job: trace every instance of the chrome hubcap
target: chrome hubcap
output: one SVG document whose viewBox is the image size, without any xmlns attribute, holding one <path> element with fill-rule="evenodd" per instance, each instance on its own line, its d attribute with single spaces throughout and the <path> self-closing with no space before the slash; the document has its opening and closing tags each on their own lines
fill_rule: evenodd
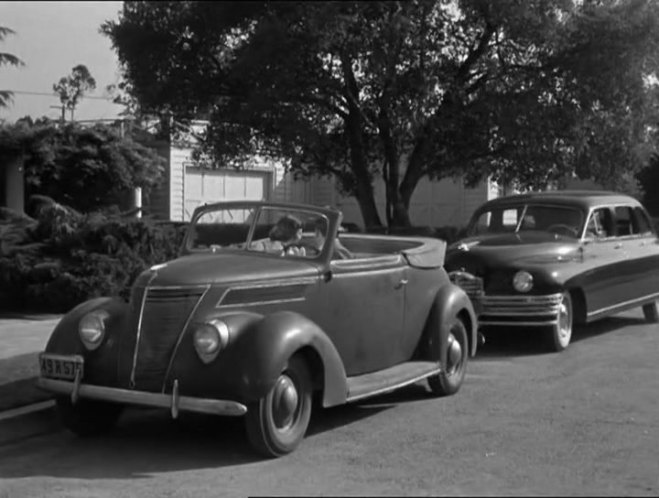
<svg viewBox="0 0 659 498">
<path fill-rule="evenodd" d="M 453 374 L 459 368 L 462 358 L 462 347 L 460 343 L 453 334 L 449 334 L 448 340 L 447 363 L 447 370 L 449 374 Z"/>
<path fill-rule="evenodd" d="M 569 306 L 564 299 L 560 305 L 559 309 L 558 324 L 557 323 L 559 340 L 564 346 L 570 339 L 571 333 L 571 311 Z"/>
<path fill-rule="evenodd" d="M 293 424 L 296 411 L 298 407 L 299 399 L 298 392 L 294 383 L 288 376 L 282 375 L 278 379 L 273 391 L 272 403 L 273 421 L 278 429 L 285 429 L 289 427 Z"/>
</svg>

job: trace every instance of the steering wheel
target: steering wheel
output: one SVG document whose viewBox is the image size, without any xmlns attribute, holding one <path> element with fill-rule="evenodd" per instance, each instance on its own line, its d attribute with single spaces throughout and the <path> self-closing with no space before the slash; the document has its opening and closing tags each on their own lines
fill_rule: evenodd
<svg viewBox="0 0 659 498">
<path fill-rule="evenodd" d="M 577 230 L 568 225 L 564 224 L 554 224 L 549 226 L 546 230 L 559 235 L 563 235 L 575 238 L 578 236 Z"/>
</svg>

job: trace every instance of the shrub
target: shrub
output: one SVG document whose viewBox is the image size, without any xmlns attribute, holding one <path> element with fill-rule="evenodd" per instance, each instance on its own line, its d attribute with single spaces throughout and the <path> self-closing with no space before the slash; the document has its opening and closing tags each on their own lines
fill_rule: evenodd
<svg viewBox="0 0 659 498">
<path fill-rule="evenodd" d="M 64 312 L 81 302 L 96 296 L 119 296 L 127 299 L 133 282 L 141 272 L 153 265 L 176 257 L 186 226 L 159 222 L 148 219 L 124 218 L 120 216 L 95 213 L 83 215 L 52 201 L 43 203 L 38 211 L 37 219 L 21 229 L 16 221 L 9 223 L 17 233 L 22 230 L 21 235 L 5 246 L 0 254 L 0 307 L 11 311 L 24 310 L 47 312 Z"/>
</svg>

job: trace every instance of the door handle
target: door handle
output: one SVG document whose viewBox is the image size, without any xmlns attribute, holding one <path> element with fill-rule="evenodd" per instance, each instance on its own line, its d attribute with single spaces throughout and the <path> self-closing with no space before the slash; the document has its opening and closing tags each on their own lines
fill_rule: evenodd
<svg viewBox="0 0 659 498">
<path fill-rule="evenodd" d="M 397 289 L 399 289 L 403 287 L 408 283 L 408 279 L 401 279 L 398 283 L 394 288 Z"/>
</svg>

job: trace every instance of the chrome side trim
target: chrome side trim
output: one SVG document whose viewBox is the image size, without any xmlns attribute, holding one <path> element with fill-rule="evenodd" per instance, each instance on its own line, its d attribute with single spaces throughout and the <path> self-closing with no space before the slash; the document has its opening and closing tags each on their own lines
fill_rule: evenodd
<svg viewBox="0 0 659 498">
<path fill-rule="evenodd" d="M 178 410 L 226 416 L 241 416 L 247 412 L 247 408 L 244 404 L 228 400 L 219 400 L 176 395 L 175 403 L 172 395 L 100 386 L 88 384 L 80 384 L 77 392 L 79 397 L 119 403 L 162 408 L 172 410 L 173 402 Z M 41 389 L 59 394 L 70 395 L 74 389 L 74 382 L 42 378 L 37 378 L 37 386 Z"/>
<path fill-rule="evenodd" d="M 304 296 L 298 296 L 287 298 L 247 301 L 228 304 L 223 304 L 229 294 L 236 291 L 255 290 L 287 287 L 304 286 L 302 285 L 310 286 L 318 282 L 318 277 L 305 277 L 293 279 L 281 279 L 273 281 L 259 282 L 251 284 L 235 285 L 226 288 L 214 308 L 223 308 L 253 306 L 302 301 L 306 299 Z"/>
<path fill-rule="evenodd" d="M 240 303 L 222 305 L 218 303 L 217 307 L 227 308 L 236 307 L 245 307 L 265 305 L 273 304 L 286 303 L 294 302 L 305 301 L 304 297 L 300 298 L 295 298 L 275 300 L 259 301 Z"/>
<path fill-rule="evenodd" d="M 590 319 L 596 317 L 600 315 L 607 314 L 614 312 L 619 309 L 622 311 L 623 308 L 632 307 L 636 305 L 644 304 L 653 300 L 659 299 L 659 292 L 651 294 L 636 299 L 630 300 L 606 307 L 587 313 L 587 318 Z"/>
</svg>

